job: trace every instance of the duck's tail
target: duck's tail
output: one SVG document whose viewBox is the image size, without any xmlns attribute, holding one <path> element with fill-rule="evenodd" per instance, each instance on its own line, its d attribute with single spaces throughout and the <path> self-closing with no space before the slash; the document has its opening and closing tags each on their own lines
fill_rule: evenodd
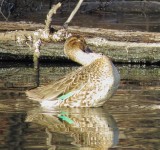
<svg viewBox="0 0 160 150">
<path fill-rule="evenodd" d="M 52 101 L 50 100 L 44 100 L 40 102 L 41 106 L 45 108 L 51 108 L 61 106 L 59 105 L 63 102 L 61 100 L 57 99 L 53 100 Z"/>
<path fill-rule="evenodd" d="M 40 102 L 44 100 L 49 100 L 53 99 L 52 100 L 57 98 L 62 92 L 62 91 L 54 89 L 54 84 L 52 84 L 45 86 L 41 86 L 37 88 L 29 90 L 28 90 L 25 92 L 27 97 L 30 99 Z"/>
</svg>

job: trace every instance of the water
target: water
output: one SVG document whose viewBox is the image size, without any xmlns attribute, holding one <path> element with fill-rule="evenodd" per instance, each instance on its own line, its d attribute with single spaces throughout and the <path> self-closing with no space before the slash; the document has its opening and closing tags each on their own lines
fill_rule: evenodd
<svg viewBox="0 0 160 150">
<path fill-rule="evenodd" d="M 38 84 L 42 85 L 56 79 L 80 67 L 73 64 L 42 64 L 39 72 L 33 70 L 32 64 L 19 64 L 10 62 L 6 63 L 2 62 L 0 64 L 0 145 L 0 149 L 5 150 L 22 150 L 20 149 L 52 150 L 107 150 L 105 149 L 116 150 L 122 149 L 129 150 L 160 150 L 160 70 L 159 66 L 117 65 L 118 68 L 121 74 L 121 83 L 119 88 L 115 95 L 101 108 L 85 108 L 81 109 L 77 108 L 71 109 L 68 108 L 47 110 L 40 108 L 38 103 L 28 100 L 25 96 L 24 91 L 34 87 Z M 59 116 L 64 116 L 71 120 L 71 122 L 63 121 Z"/>
<path fill-rule="evenodd" d="M 111 29 L 124 30 L 141 31 L 156 32 L 160 32 L 160 18 L 158 12 L 157 14 L 151 13 L 153 14 L 133 13 L 123 13 L 117 12 L 113 13 L 107 12 L 109 13 L 103 13 L 97 14 L 99 13 L 91 14 L 86 14 L 80 13 L 76 14 L 76 15 L 70 23 L 69 26 L 76 26 L 92 28 L 100 28 Z M 45 9 L 45 12 L 44 10 L 39 12 L 34 12 L 34 16 L 32 12 L 26 12 L 23 17 L 23 15 L 16 18 L 13 17 L 9 18 L 9 21 L 24 21 L 24 17 L 25 17 L 25 21 L 28 22 L 40 23 L 44 24 L 48 10 L 49 9 Z M 58 25 L 62 26 L 69 16 L 69 13 L 63 13 L 61 14 L 56 14 L 54 17 L 52 25 Z M 0 17 L 0 21 L 4 21 L 4 17 L 3 19 L 1 15 Z M 0 27 L 3 30 L 8 30 L 10 29 L 6 28 Z"/>
</svg>

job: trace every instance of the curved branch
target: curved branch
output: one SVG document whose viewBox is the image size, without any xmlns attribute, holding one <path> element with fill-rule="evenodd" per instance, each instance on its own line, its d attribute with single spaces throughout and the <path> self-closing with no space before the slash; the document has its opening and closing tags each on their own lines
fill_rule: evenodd
<svg viewBox="0 0 160 150">
<path fill-rule="evenodd" d="M 6 21 L 8 21 L 8 18 L 4 15 L 2 11 L 2 7 L 4 2 L 4 0 L 2 0 L 0 7 L 0 12 Z"/>
<path fill-rule="evenodd" d="M 64 28 L 67 28 L 69 23 L 70 23 L 73 18 L 79 9 L 81 5 L 84 0 L 79 0 L 79 1 L 74 9 L 67 20 L 64 24 Z"/>
<path fill-rule="evenodd" d="M 52 6 L 51 10 L 48 12 L 47 17 L 45 21 L 46 25 L 45 26 L 45 31 L 49 34 L 51 32 L 51 28 L 52 18 L 53 14 L 56 14 L 57 10 L 61 7 L 61 3 L 60 2 L 57 4 Z"/>
</svg>

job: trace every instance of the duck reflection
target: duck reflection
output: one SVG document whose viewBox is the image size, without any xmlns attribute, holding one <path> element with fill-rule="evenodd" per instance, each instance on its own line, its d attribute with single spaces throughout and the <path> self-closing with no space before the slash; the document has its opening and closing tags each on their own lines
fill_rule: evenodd
<svg viewBox="0 0 160 150">
<path fill-rule="evenodd" d="M 26 122 L 32 122 L 40 125 L 46 128 L 46 132 L 48 136 L 47 139 L 47 144 L 50 148 L 48 149 L 55 149 L 60 146 L 62 146 L 64 150 L 68 148 L 63 147 L 66 142 L 70 142 L 74 147 L 74 149 L 87 150 L 93 149 L 94 150 L 105 150 L 117 144 L 118 142 L 118 129 L 116 125 L 116 123 L 113 117 L 101 108 L 90 108 L 92 109 L 84 108 L 64 108 L 62 109 L 58 109 L 51 113 L 52 112 L 47 112 L 43 110 L 33 110 L 28 113 L 26 120 Z"/>
</svg>

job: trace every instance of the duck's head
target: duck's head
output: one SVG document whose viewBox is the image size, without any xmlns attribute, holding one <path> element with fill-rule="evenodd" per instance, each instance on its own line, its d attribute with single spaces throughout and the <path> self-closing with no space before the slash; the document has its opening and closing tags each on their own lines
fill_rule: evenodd
<svg viewBox="0 0 160 150">
<path fill-rule="evenodd" d="M 64 45 L 64 51 L 65 55 L 69 57 L 72 60 L 80 64 L 84 65 L 88 65 L 95 61 L 97 59 L 101 58 L 103 54 L 95 53 L 88 48 L 85 40 L 82 36 L 72 36 L 70 37 L 66 40 L 66 41 Z"/>
</svg>

